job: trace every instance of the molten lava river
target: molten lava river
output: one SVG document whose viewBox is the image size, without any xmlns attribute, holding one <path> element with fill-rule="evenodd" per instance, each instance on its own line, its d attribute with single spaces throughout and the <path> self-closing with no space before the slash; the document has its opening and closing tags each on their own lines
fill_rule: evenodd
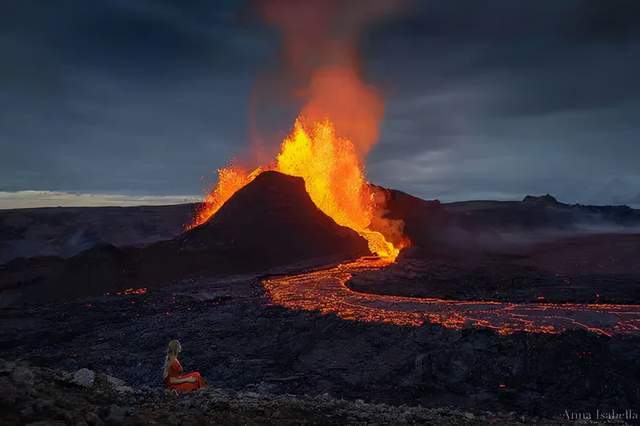
<svg viewBox="0 0 640 426">
<path fill-rule="evenodd" d="M 358 293 L 351 290 L 345 285 L 354 273 L 384 268 L 395 260 L 405 241 L 394 233 L 394 227 L 377 226 L 378 231 L 370 229 L 375 217 L 380 218 L 374 195 L 365 178 L 362 154 L 349 139 L 338 136 L 334 125 L 330 120 L 307 122 L 300 116 L 291 133 L 282 143 L 274 162 L 251 170 L 231 166 L 218 170 L 218 183 L 206 198 L 189 228 L 197 227 L 213 216 L 234 193 L 249 183 L 262 171 L 273 170 L 303 178 L 307 192 L 318 208 L 333 219 L 337 224 L 351 228 L 368 241 L 369 248 L 377 257 L 364 258 L 322 270 L 266 279 L 262 282 L 272 302 L 288 308 L 333 313 L 344 319 L 390 323 L 401 325 L 418 326 L 426 322 L 437 323 L 449 328 L 462 328 L 468 326 L 491 328 L 504 335 L 519 331 L 548 333 L 558 333 L 568 329 L 580 328 L 605 335 L 640 332 L 640 305 L 560 304 L 537 303 L 521 304 L 487 301 L 456 301 L 431 298 L 412 298 Z"/>
<path fill-rule="evenodd" d="M 538 333 L 559 333 L 569 329 L 583 329 L 604 335 L 640 333 L 640 305 L 524 303 L 520 304 L 490 301 L 459 301 L 430 298 L 416 298 L 369 294 L 354 292 L 345 285 L 354 273 L 383 268 L 389 264 L 388 260 L 376 258 L 363 258 L 327 269 L 293 275 L 270 278 L 261 281 L 272 303 L 291 309 L 318 311 L 324 314 L 335 314 L 341 318 L 347 320 L 387 323 L 406 326 L 419 326 L 426 322 L 436 323 L 448 328 L 459 329 L 470 326 L 493 329 L 500 334 L 508 334 L 520 331 Z"/>
</svg>

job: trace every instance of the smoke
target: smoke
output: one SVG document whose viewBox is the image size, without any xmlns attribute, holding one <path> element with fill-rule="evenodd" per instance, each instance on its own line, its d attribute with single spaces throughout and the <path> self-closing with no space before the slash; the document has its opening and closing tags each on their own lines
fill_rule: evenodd
<svg viewBox="0 0 640 426">
<path fill-rule="evenodd" d="M 289 0 L 258 0 L 256 4 L 265 21 L 278 30 L 282 38 L 279 64 L 277 68 L 263 77 L 257 85 L 250 118 L 254 148 L 260 155 L 269 149 L 261 145 L 270 142 L 278 142 L 282 139 L 281 135 L 273 134 L 274 112 L 284 112 L 288 106 L 296 116 L 299 112 L 309 122 L 328 119 L 334 123 L 338 135 L 349 139 L 353 142 L 360 157 L 364 158 L 379 138 L 379 127 L 384 115 L 384 103 L 380 92 L 365 82 L 358 47 L 361 36 L 370 25 L 386 17 L 393 16 L 403 9 L 406 2 L 401 0 L 377 0 L 361 1 L 317 0 L 311 1 Z"/>
<path fill-rule="evenodd" d="M 351 140 L 354 144 L 358 153 L 363 157 L 377 141 L 379 136 L 379 125 L 382 120 L 384 111 L 382 99 L 374 88 L 365 84 L 351 68 L 336 66 L 317 69 L 312 75 L 309 89 L 307 93 L 308 101 L 302 111 L 302 116 L 311 122 L 329 119 L 333 122 L 337 134 Z"/>
</svg>

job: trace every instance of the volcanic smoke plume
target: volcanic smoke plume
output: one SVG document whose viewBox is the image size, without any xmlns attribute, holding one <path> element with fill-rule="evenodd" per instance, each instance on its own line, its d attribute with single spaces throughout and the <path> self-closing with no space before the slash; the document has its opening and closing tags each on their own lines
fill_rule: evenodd
<svg viewBox="0 0 640 426">
<path fill-rule="evenodd" d="M 301 102 L 301 109 L 290 133 L 281 143 L 276 157 L 255 167 L 243 167 L 236 164 L 218 170 L 218 183 L 208 195 L 190 227 L 195 227 L 207 221 L 238 190 L 250 182 L 263 171 L 272 170 L 304 178 L 306 189 L 316 206 L 340 225 L 353 229 L 368 241 L 370 251 L 382 257 L 395 259 L 406 240 L 402 236 L 402 224 L 384 219 L 384 197 L 377 196 L 365 177 L 365 157 L 379 137 L 379 127 L 384 111 L 382 97 L 378 91 L 363 81 L 357 49 L 358 37 L 369 22 L 397 11 L 400 2 L 386 1 L 350 2 L 346 5 L 336 0 L 305 2 L 291 0 L 266 0 L 255 3 L 266 20 L 282 32 L 282 74 L 287 82 L 276 86 L 283 89 L 282 99 Z M 262 153 L 270 149 L 254 145 L 253 150 Z"/>
</svg>

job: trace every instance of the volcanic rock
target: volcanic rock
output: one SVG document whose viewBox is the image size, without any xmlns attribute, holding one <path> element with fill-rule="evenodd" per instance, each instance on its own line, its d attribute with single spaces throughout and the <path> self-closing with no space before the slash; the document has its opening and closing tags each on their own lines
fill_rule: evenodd
<svg viewBox="0 0 640 426">
<path fill-rule="evenodd" d="M 405 257 L 417 250 L 430 259 L 435 255 L 462 255 L 466 257 L 498 252 L 513 253 L 534 244 L 566 237 L 585 235 L 596 232 L 627 233 L 637 233 L 640 228 L 640 211 L 626 206 L 603 206 L 573 205 L 561 202 L 551 195 L 534 196 L 528 195 L 521 201 L 468 201 L 448 203 L 441 203 L 437 200 L 427 201 L 396 190 L 372 186 L 376 193 L 385 196 L 383 222 L 373 222 L 373 229 L 384 230 L 384 218 L 403 223 L 403 233 L 411 242 L 412 250 L 404 250 L 401 257 Z"/>
<path fill-rule="evenodd" d="M 378 403 L 419 405 L 434 407 L 455 405 L 460 408 L 516 412 L 533 415 L 558 415 L 566 406 L 586 410 L 605 401 L 608 406 L 638 406 L 637 379 L 640 375 L 640 337 L 631 335 L 609 337 L 582 330 L 560 334 L 522 333 L 502 335 L 489 330 L 451 330 L 432 323 L 417 328 L 345 320 L 315 311 L 291 310 L 270 304 L 254 277 L 208 278 L 156 289 L 145 294 L 101 297 L 60 305 L 5 309 L 2 318 L 0 358 L 30 360 L 41 367 L 75 370 L 89 365 L 97 373 L 93 387 L 70 386 L 59 369 L 51 373 L 55 384 L 41 398 L 50 399 L 53 388 L 62 391 L 59 398 L 74 402 L 73 395 L 102 395 L 92 403 L 106 405 L 106 410 L 76 405 L 81 413 L 94 412 L 106 419 L 109 405 L 136 406 L 136 398 L 155 404 L 152 389 L 157 389 L 158 398 L 167 403 L 185 401 L 195 403 L 195 399 L 174 399 L 164 393 L 158 360 L 169 339 L 177 337 L 183 342 L 185 369 L 198 369 L 212 387 L 259 393 L 309 395 L 329 393 L 333 398 L 361 399 Z M 23 363 L 0 363 L 0 387 L 6 390 L 6 378 L 20 391 L 30 388 L 13 382 L 12 371 Z M 119 393 L 100 372 L 117 376 L 135 389 L 134 393 Z M 15 414 L 28 409 L 29 396 L 18 396 Z M 227 413 L 222 406 L 201 402 L 207 413 Z M 45 372 L 25 365 L 34 372 L 36 386 Z M 447 423 L 427 418 L 426 423 Z"/>
<path fill-rule="evenodd" d="M 64 371 L 33 367 L 35 382 L 14 389 L 11 400 L 1 397 L 0 424 L 64 425 L 69 424 L 83 425 L 200 424 L 279 424 L 287 425 L 308 424 L 369 424 L 374 425 L 403 424 L 504 425 L 518 423 L 515 415 L 502 412 L 491 413 L 482 411 L 471 412 L 452 408 L 425 408 L 418 406 L 375 404 L 358 399 L 354 401 L 333 398 L 327 395 L 278 395 L 253 392 L 241 392 L 212 387 L 190 394 L 176 396 L 165 392 L 159 388 L 137 389 L 134 395 L 120 395 L 100 386 L 89 388 L 76 387 L 70 388 L 55 378 L 60 375 L 66 375 Z M 0 383 L 12 388 L 11 381 L 0 373 Z M 552 419 L 544 419 L 547 424 Z"/>
<path fill-rule="evenodd" d="M 106 383 L 111 386 L 113 390 L 119 393 L 123 393 L 134 392 L 133 388 L 127 385 L 125 381 L 115 377 L 109 375 L 105 375 Z"/>
<path fill-rule="evenodd" d="M 106 420 L 108 424 L 116 425 L 123 424 L 127 415 L 129 411 L 127 409 L 114 404 L 110 406 Z"/>
<path fill-rule="evenodd" d="M 32 384 L 34 380 L 34 375 L 32 371 L 28 368 L 23 366 L 19 366 L 13 370 L 12 375 L 12 379 L 15 383 L 20 384 Z"/>
<path fill-rule="evenodd" d="M 76 371 L 73 375 L 73 383 L 83 387 L 89 387 L 93 386 L 95 378 L 95 373 L 91 370 L 83 368 Z"/>
<path fill-rule="evenodd" d="M 385 212 L 383 219 L 397 221 L 403 224 L 403 235 L 411 241 L 411 246 L 418 246 L 422 248 L 432 247 L 442 244 L 443 230 L 448 226 L 449 216 L 438 200 L 427 201 L 397 190 L 388 189 L 373 185 L 375 192 L 384 196 L 384 206 Z M 373 222 L 374 230 L 382 231 L 385 229 L 384 222 Z"/>
<path fill-rule="evenodd" d="M 589 231 L 598 228 L 615 229 L 619 231 L 629 231 L 640 226 L 640 210 L 636 210 L 626 206 L 608 206 L 572 205 L 560 202 L 554 197 L 548 194 L 543 196 L 526 196 L 521 202 L 513 201 L 473 201 L 449 203 L 444 206 L 451 219 L 451 225 L 467 232 L 477 233 L 482 232 L 534 232 L 544 230 L 555 230 L 579 232 Z"/>
</svg>

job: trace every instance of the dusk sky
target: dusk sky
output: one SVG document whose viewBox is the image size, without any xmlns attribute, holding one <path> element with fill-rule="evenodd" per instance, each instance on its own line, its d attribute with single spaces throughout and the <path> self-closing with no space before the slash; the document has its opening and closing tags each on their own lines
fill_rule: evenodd
<svg viewBox="0 0 640 426">
<path fill-rule="evenodd" d="M 383 93 L 385 111 L 380 140 L 367 158 L 367 176 L 372 182 L 426 198 L 447 201 L 475 199 L 521 199 L 527 194 L 552 194 L 567 202 L 640 205 L 640 0 L 427 0 L 414 2 L 404 12 L 369 26 L 360 41 L 364 78 Z M 238 1 L 172 0 L 3 0 L 0 11 L 0 208 L 23 205 L 38 197 L 55 206 L 79 198 L 65 193 L 81 193 L 81 203 L 147 204 L 179 201 L 201 196 L 215 180 L 215 171 L 246 149 L 250 141 L 250 102 L 278 66 L 279 32 L 265 24 L 250 3 Z M 280 138 L 290 130 L 297 106 L 286 99 L 258 99 L 256 115 Z"/>
</svg>

